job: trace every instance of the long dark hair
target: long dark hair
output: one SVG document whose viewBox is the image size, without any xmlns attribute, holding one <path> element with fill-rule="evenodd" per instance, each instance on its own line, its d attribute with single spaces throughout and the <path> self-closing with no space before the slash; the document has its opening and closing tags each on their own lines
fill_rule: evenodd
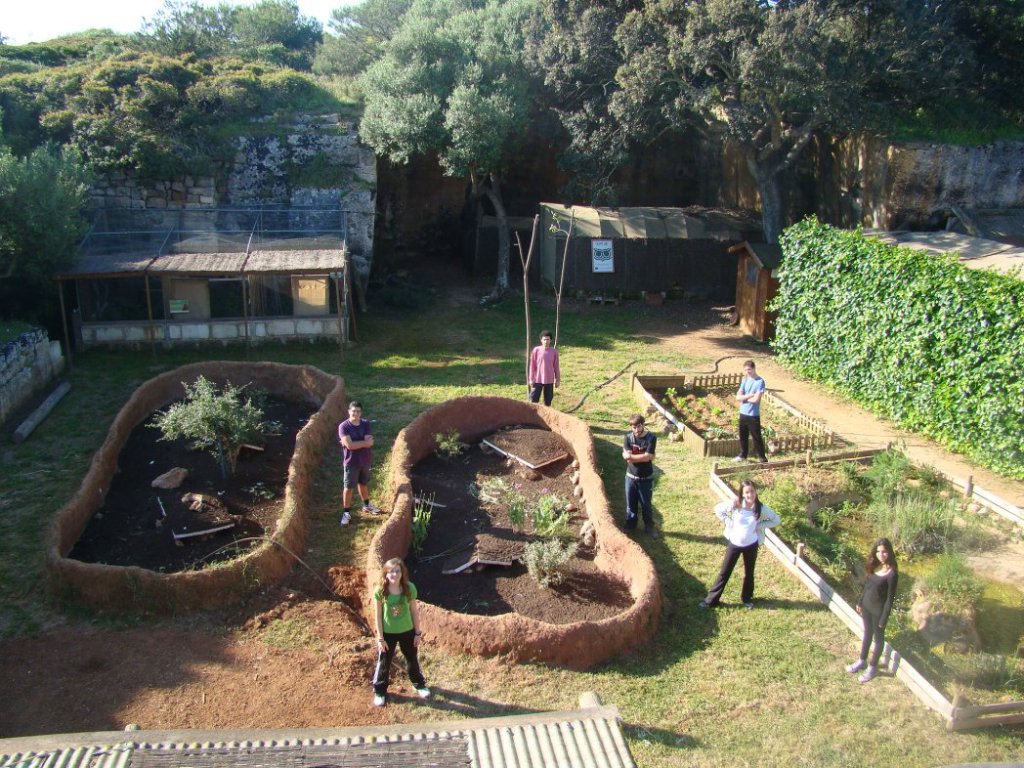
<svg viewBox="0 0 1024 768">
<path fill-rule="evenodd" d="M 740 488 L 740 493 L 736 501 L 734 509 L 739 509 L 742 503 L 742 494 L 743 488 L 748 486 L 753 489 L 755 497 L 753 512 L 756 520 L 760 519 L 762 512 L 762 504 L 757 493 L 757 488 L 753 481 L 749 479 L 741 481 Z"/>
<path fill-rule="evenodd" d="M 865 574 L 869 575 L 874 572 L 882 563 L 877 557 L 877 551 L 879 547 L 883 547 L 888 551 L 889 557 L 888 565 L 894 572 L 898 572 L 895 552 L 891 541 L 887 538 L 882 538 L 878 539 L 872 546 L 866 561 L 865 568 Z"/>
</svg>

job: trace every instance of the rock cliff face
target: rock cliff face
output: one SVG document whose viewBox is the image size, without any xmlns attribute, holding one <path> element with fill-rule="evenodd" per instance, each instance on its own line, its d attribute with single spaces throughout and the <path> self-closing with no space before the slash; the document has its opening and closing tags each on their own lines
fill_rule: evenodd
<svg viewBox="0 0 1024 768">
<path fill-rule="evenodd" d="M 800 172 L 803 183 L 796 182 L 792 211 L 793 220 L 812 211 L 825 221 L 843 226 L 860 225 L 887 229 L 941 226 L 947 210 L 954 204 L 974 208 L 1024 207 L 1024 142 L 997 142 L 990 145 L 973 147 L 920 143 L 891 143 L 880 138 L 862 136 L 816 143 L 804 159 Z"/>
<path fill-rule="evenodd" d="M 297 116 L 288 129 L 269 132 L 254 130 L 254 135 L 238 139 L 236 153 L 231 166 L 215 177 L 194 178 L 190 177 L 157 181 L 140 180 L 131 172 L 114 172 L 95 183 L 91 196 L 93 205 L 98 208 L 171 209 L 229 206 L 285 205 L 336 208 L 347 213 L 349 251 L 356 257 L 371 258 L 373 247 L 373 227 L 377 190 L 376 160 L 371 150 L 358 142 L 356 121 L 333 115 Z"/>
</svg>

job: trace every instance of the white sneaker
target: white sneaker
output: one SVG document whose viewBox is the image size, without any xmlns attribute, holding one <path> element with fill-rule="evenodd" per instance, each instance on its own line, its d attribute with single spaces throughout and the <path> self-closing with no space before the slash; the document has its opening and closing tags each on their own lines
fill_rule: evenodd
<svg viewBox="0 0 1024 768">
<path fill-rule="evenodd" d="M 846 671 L 852 674 L 860 671 L 865 668 L 866 664 L 864 661 L 858 659 L 858 660 L 846 666 Z"/>
<path fill-rule="evenodd" d="M 351 520 L 351 516 L 348 511 L 344 511 L 340 519 L 340 526 L 346 526 L 350 524 Z"/>
<path fill-rule="evenodd" d="M 421 687 L 419 688 L 415 688 L 417 694 L 421 699 L 425 699 L 430 698 L 431 692 L 429 688 L 425 687 Z"/>
<path fill-rule="evenodd" d="M 386 704 L 386 696 L 379 694 L 375 694 L 373 698 L 373 707 L 384 707 Z"/>
<path fill-rule="evenodd" d="M 747 460 L 745 456 L 740 455 L 736 455 L 732 460 L 733 463 L 739 463 L 743 462 Z"/>
<path fill-rule="evenodd" d="M 871 666 L 869 665 L 863 674 L 859 676 L 858 680 L 862 683 L 866 683 L 873 679 L 877 675 L 877 670 L 875 666 Z"/>
<path fill-rule="evenodd" d="M 365 502 L 363 505 L 363 509 L 364 513 L 373 515 L 377 515 L 381 514 L 382 510 L 371 502 Z"/>
</svg>

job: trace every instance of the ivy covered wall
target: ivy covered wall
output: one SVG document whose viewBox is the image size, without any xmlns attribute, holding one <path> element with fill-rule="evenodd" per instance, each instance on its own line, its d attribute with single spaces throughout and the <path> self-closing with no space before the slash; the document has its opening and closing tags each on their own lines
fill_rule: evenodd
<svg viewBox="0 0 1024 768">
<path fill-rule="evenodd" d="M 782 362 L 801 374 L 830 385 L 865 406 L 1009 476 L 1024 480 L 1024 283 L 1020 277 L 967 268 L 953 256 L 934 257 L 921 251 L 898 248 L 808 219 L 784 232 L 780 291 L 772 306 L 778 313 L 774 346 Z"/>
</svg>

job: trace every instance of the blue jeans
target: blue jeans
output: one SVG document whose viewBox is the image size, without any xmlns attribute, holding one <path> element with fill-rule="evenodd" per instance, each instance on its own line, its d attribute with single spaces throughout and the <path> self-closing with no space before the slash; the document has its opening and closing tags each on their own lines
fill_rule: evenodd
<svg viewBox="0 0 1024 768">
<path fill-rule="evenodd" d="M 649 530 L 653 529 L 654 525 L 652 514 L 652 504 L 653 476 L 642 478 L 627 474 L 625 480 L 626 514 L 625 529 L 630 530 L 636 529 L 638 520 L 638 505 L 642 514 L 645 528 Z"/>
</svg>

